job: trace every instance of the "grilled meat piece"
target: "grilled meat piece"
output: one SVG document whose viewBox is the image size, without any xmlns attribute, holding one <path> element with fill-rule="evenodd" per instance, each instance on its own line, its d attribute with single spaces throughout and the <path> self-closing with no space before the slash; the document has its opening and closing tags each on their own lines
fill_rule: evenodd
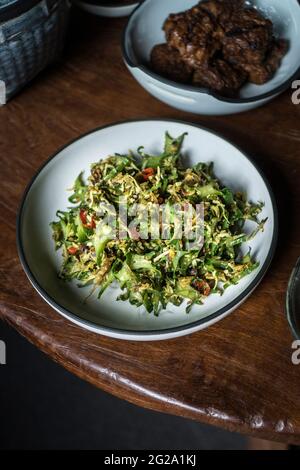
<svg viewBox="0 0 300 470">
<path fill-rule="evenodd" d="M 238 11 L 244 7 L 244 0 L 208 0 L 199 3 L 197 6 L 209 14 L 221 25 L 227 22 L 231 17 L 233 13 Z"/>
<path fill-rule="evenodd" d="M 289 44 L 288 46 L 288 41 L 284 39 L 277 39 L 279 40 L 275 40 L 272 48 L 266 59 L 266 65 L 272 73 L 272 75 L 274 74 L 279 67 L 283 58 L 287 52 L 288 50 Z"/>
<path fill-rule="evenodd" d="M 164 32 L 165 30 L 168 45 L 178 50 L 182 58 L 189 66 L 194 67 L 200 66 L 210 59 L 220 47 L 220 41 L 218 37 L 220 30 L 214 18 L 198 5 L 189 10 L 176 14 L 171 14 L 166 21 L 164 25 Z"/>
<path fill-rule="evenodd" d="M 185 83 L 191 80 L 193 70 L 182 59 L 179 52 L 175 49 L 171 47 L 166 44 L 160 44 L 155 46 L 152 50 L 151 55 L 151 64 L 153 71 L 167 78 L 178 82 Z"/>
<path fill-rule="evenodd" d="M 238 91 L 248 78 L 248 74 L 243 71 L 236 70 L 228 63 L 221 59 L 217 59 L 211 64 L 206 64 L 196 69 L 193 76 L 193 82 L 195 85 L 202 86 L 218 91 L 224 95 L 233 95 Z"/>
<path fill-rule="evenodd" d="M 230 12 L 230 18 L 228 15 L 224 18 L 220 17 L 221 24 L 224 29 L 226 34 L 230 33 L 234 34 L 235 33 L 241 32 L 260 27 L 267 28 L 272 31 L 273 27 L 272 22 L 263 16 L 259 11 L 254 8 L 244 8 L 240 6 L 233 8 Z"/>
<path fill-rule="evenodd" d="M 287 41 L 283 40 L 275 41 L 264 62 L 260 64 L 252 64 L 241 62 L 239 65 L 243 70 L 249 74 L 249 81 L 255 84 L 260 85 L 265 83 L 271 79 L 276 71 L 279 67 L 282 59 L 286 52 L 288 46 Z"/>
<path fill-rule="evenodd" d="M 264 61 L 273 43 L 273 31 L 272 22 L 262 17 L 259 12 L 253 9 L 247 9 L 235 12 L 231 17 L 222 23 L 222 27 L 224 28 L 225 34 L 222 40 L 222 51 L 225 59 L 231 63 L 236 65 L 242 60 L 250 64 L 259 64 Z"/>
</svg>

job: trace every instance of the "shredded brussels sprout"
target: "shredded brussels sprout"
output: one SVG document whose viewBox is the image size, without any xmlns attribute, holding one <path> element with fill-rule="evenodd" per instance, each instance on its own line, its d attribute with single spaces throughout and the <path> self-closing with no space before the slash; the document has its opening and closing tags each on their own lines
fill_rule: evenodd
<svg viewBox="0 0 300 470">
<path fill-rule="evenodd" d="M 85 183 L 82 172 L 75 181 L 69 201 L 74 205 L 66 211 L 57 210 L 57 221 L 51 223 L 56 249 L 62 249 L 63 262 L 59 276 L 66 281 L 79 280 L 81 286 L 92 285 L 92 292 L 97 291 L 99 299 L 111 282 L 117 282 L 122 290 L 119 300 L 127 300 L 135 306 L 144 306 L 148 312 L 153 312 L 156 316 L 169 303 L 179 306 L 184 300 L 188 300 L 187 313 L 193 304 L 201 304 L 207 296 L 217 293 L 221 294 L 229 286 L 238 283 L 241 278 L 249 274 L 259 266 L 249 253 L 242 258 L 239 247 L 264 229 L 265 220 L 260 221 L 258 217 L 264 204 L 251 204 L 242 193 L 235 193 L 222 185 L 214 175 L 212 164 L 199 163 L 190 169 L 182 166 L 180 153 L 185 134 L 175 139 L 166 133 L 164 151 L 159 155 L 148 155 L 141 146 L 135 155 L 130 152 L 126 155 L 114 154 L 92 165 L 90 177 Z M 114 227 L 104 221 L 104 215 L 99 213 L 99 205 L 103 204 L 118 211 L 125 198 L 130 209 L 134 209 L 135 205 L 163 205 L 169 210 L 171 232 L 168 238 L 141 237 L 141 233 L 149 228 L 141 219 L 141 214 L 135 214 L 135 218 L 141 221 L 138 230 L 124 225 L 122 219 L 118 216 L 116 226 L 123 231 L 123 237 L 113 237 Z M 203 244 L 187 250 L 185 237 L 176 238 L 177 215 L 172 209 L 175 204 L 183 205 L 188 203 L 193 206 L 200 203 L 204 207 Z M 250 236 L 242 231 L 246 220 L 254 221 L 256 228 Z M 161 220 L 157 220 L 157 228 L 161 228 Z M 134 218 L 129 215 L 129 222 Z"/>
</svg>

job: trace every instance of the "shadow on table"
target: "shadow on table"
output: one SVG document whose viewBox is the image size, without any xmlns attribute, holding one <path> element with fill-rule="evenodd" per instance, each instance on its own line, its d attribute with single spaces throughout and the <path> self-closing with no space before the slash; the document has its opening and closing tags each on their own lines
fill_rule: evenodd
<svg viewBox="0 0 300 470">
<path fill-rule="evenodd" d="M 110 450 L 119 449 L 123 450 L 154 449 L 186 450 L 193 449 L 245 449 L 247 438 L 188 420 L 145 410 L 111 396 L 99 390 L 74 376 L 53 362 L 19 335 L 11 328 L 0 321 L 0 338 L 6 342 L 7 364 L 0 366 L 0 394 L 1 404 L 0 449 L 104 449 Z"/>
</svg>

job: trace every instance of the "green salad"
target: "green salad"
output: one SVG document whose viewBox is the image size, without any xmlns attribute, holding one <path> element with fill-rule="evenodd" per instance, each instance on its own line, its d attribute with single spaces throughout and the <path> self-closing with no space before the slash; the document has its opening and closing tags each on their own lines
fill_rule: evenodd
<svg viewBox="0 0 300 470">
<path fill-rule="evenodd" d="M 170 303 L 177 306 L 187 299 L 187 313 L 193 304 L 201 304 L 206 297 L 214 293 L 222 294 L 226 288 L 238 282 L 258 267 L 249 250 L 245 256 L 241 255 L 240 245 L 256 236 L 257 232 L 264 229 L 265 220 L 258 220 L 263 204 L 248 202 L 244 194 L 233 192 L 215 177 L 212 164 L 200 163 L 190 168 L 184 167 L 181 149 L 185 134 L 175 139 L 166 132 L 163 152 L 159 155 L 148 155 L 142 146 L 134 153 L 112 155 L 92 165 L 89 177 L 85 181 L 82 173 L 76 178 L 69 201 L 73 205 L 66 211 L 57 210 L 57 220 L 51 223 L 56 249 L 62 249 L 62 264 L 59 276 L 66 281 L 79 280 L 79 286 L 91 286 L 90 294 L 96 292 L 99 298 L 111 283 L 117 282 L 122 291 L 117 300 L 127 300 L 135 306 L 144 306 L 146 310 L 156 315 Z M 196 243 L 190 247 L 184 233 L 178 236 L 180 209 L 187 205 L 193 208 L 201 205 L 203 213 L 201 243 Z M 142 217 L 142 211 L 133 209 L 141 206 L 149 208 L 158 207 L 168 212 L 168 237 L 157 237 L 146 236 L 150 222 Z M 164 223 L 160 213 L 152 221 L 157 233 L 162 231 Z M 248 220 L 255 222 L 255 228 L 249 236 L 243 232 L 244 223 Z M 119 214 L 126 201 L 127 212 L 127 225 Z M 194 228 L 201 225 L 196 215 L 191 218 Z M 107 223 L 109 212 L 115 216 L 114 222 Z M 98 208 L 105 207 L 106 212 Z"/>
</svg>

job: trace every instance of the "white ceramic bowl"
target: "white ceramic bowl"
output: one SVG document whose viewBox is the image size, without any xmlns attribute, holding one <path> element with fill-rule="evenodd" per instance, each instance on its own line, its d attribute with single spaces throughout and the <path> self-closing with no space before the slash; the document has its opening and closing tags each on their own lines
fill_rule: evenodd
<svg viewBox="0 0 300 470">
<path fill-rule="evenodd" d="M 98 16 L 109 17 L 120 17 L 129 16 L 133 11 L 139 4 L 139 1 L 133 1 L 126 3 L 122 2 L 122 0 L 117 0 L 113 1 L 107 0 L 71 0 L 82 9 L 90 13 Z"/>
<path fill-rule="evenodd" d="M 58 312 L 80 326 L 98 333 L 118 338 L 136 340 L 157 340 L 175 337 L 191 333 L 211 325 L 227 315 L 240 305 L 260 282 L 268 267 L 275 248 L 277 232 L 277 219 L 273 198 L 269 187 L 261 173 L 249 158 L 233 145 L 212 132 L 187 123 L 165 120 L 148 120 L 121 123 L 101 128 L 79 138 L 59 151 L 47 161 L 34 177 L 24 195 L 18 218 L 17 236 L 20 259 L 27 276 L 40 295 Z M 76 283 L 65 283 L 56 276 L 61 262 L 61 252 L 55 252 L 49 223 L 56 218 L 57 209 L 65 210 L 69 205 L 67 188 L 72 187 L 74 180 L 83 169 L 89 175 L 90 164 L 115 152 L 124 153 L 144 145 L 147 152 L 158 153 L 162 149 L 164 134 L 168 130 L 174 137 L 188 131 L 183 150 L 188 165 L 195 164 L 200 161 L 214 162 L 216 175 L 230 188 L 247 192 L 248 198 L 253 201 L 264 201 L 265 205 L 261 217 L 268 217 L 264 232 L 258 234 L 253 241 L 243 247 L 244 251 L 248 251 L 248 246 L 252 246 L 252 253 L 260 263 L 260 267 L 250 275 L 241 280 L 238 285 L 229 287 L 222 296 L 212 294 L 202 306 L 194 306 L 189 314 L 185 314 L 185 306 L 179 307 L 170 306 L 157 317 L 146 312 L 143 307 L 135 307 L 126 302 L 114 300 L 120 292 L 117 286 L 107 289 L 100 301 L 93 295 L 85 304 L 83 301 L 90 291 L 90 287 L 79 289 Z M 253 228 L 253 222 L 245 228 L 250 232 Z"/>
<path fill-rule="evenodd" d="M 288 88 L 293 80 L 300 74 L 300 7 L 297 0 L 249 0 L 247 3 L 255 6 L 274 22 L 276 36 L 286 38 L 289 42 L 289 49 L 273 79 L 262 85 L 247 84 L 242 89 L 238 98 L 225 98 L 217 93 L 204 88 L 199 88 L 188 85 L 182 85 L 166 79 L 151 71 L 148 65 L 151 51 L 154 45 L 165 42 L 165 37 L 161 27 L 169 14 L 185 10 L 196 4 L 198 0 L 145 0 L 134 12 L 130 18 L 125 31 L 123 41 L 123 54 L 124 60 L 129 70 L 135 78 L 147 91 L 160 100 L 178 109 L 198 114 L 221 115 L 243 112 L 263 105 Z"/>
</svg>

